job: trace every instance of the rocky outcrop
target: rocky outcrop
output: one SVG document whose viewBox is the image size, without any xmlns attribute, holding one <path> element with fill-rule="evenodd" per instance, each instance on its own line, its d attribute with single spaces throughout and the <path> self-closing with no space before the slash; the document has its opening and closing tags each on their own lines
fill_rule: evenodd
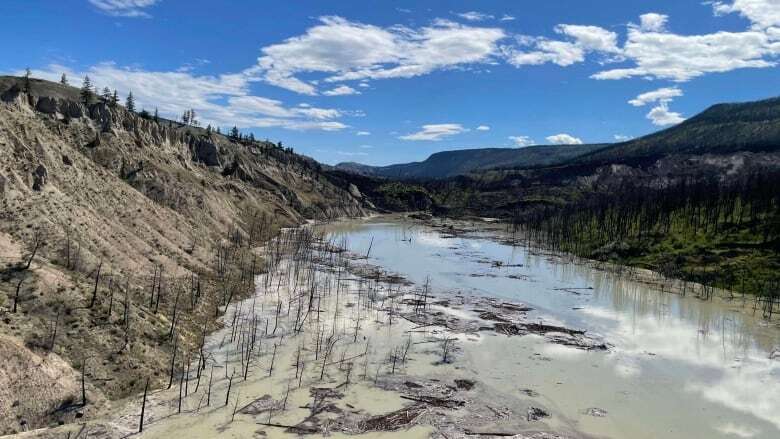
<svg viewBox="0 0 780 439">
<path fill-rule="evenodd" d="M 33 180 L 32 189 L 36 191 L 41 191 L 45 185 L 48 177 L 48 172 L 46 168 L 42 165 L 38 165 L 38 166 L 33 173 Z"/>
<path fill-rule="evenodd" d="M 196 139 L 192 144 L 192 149 L 195 160 L 207 166 L 221 166 L 218 147 L 211 141 L 204 139 Z"/>
<path fill-rule="evenodd" d="M 57 100 L 53 98 L 47 97 L 43 97 L 38 100 L 35 106 L 35 110 L 45 114 L 56 114 L 59 110 L 59 106 Z"/>
<path fill-rule="evenodd" d="M 357 186 L 351 183 L 350 183 L 348 187 L 348 190 L 350 194 L 354 197 L 360 200 L 363 196 Z"/>
</svg>

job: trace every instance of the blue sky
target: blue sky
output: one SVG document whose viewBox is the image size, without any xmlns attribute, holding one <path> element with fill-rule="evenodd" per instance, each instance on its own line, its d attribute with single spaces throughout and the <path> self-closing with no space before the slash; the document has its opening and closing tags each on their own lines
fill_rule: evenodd
<svg viewBox="0 0 780 439">
<path fill-rule="evenodd" d="M 142 107 L 159 109 L 164 116 L 179 117 L 185 109 L 194 108 L 203 125 L 236 126 L 259 137 L 280 141 L 327 164 L 345 161 L 384 164 L 421 160 L 439 150 L 485 147 L 520 147 L 532 144 L 612 142 L 645 134 L 679 122 L 715 103 L 758 99 L 780 95 L 780 0 L 727 0 L 710 2 L 675 0 L 426 1 L 292 1 L 288 2 L 188 0 L 3 0 L 0 4 L 1 73 L 17 73 L 30 66 L 34 76 L 58 80 L 64 71 L 76 86 L 87 73 L 97 86 L 116 88 L 123 96 L 131 89 Z"/>
</svg>

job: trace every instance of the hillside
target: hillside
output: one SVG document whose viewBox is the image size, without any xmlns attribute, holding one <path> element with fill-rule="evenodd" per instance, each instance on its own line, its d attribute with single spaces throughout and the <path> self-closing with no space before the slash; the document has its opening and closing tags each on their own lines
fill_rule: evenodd
<svg viewBox="0 0 780 439">
<path fill-rule="evenodd" d="M 494 148 L 472 149 L 438 152 L 423 161 L 410 163 L 376 167 L 349 162 L 336 165 L 337 169 L 363 175 L 389 178 L 394 179 L 442 179 L 495 168 L 513 168 L 547 166 L 564 162 L 574 157 L 602 148 L 605 145 L 550 145 L 546 146 L 533 146 L 521 148 Z"/>
<path fill-rule="evenodd" d="M 514 149 L 502 148 L 492 148 L 446 151 L 433 154 L 425 161 L 376 167 L 350 162 L 337 164 L 336 169 L 365 176 L 404 180 L 445 179 L 466 174 L 484 174 L 496 169 L 515 169 L 552 167 L 551 172 L 556 173 L 559 166 L 571 165 L 575 168 L 562 169 L 563 175 L 583 165 L 591 172 L 593 165 L 650 163 L 668 155 L 684 155 L 725 154 L 739 152 L 770 152 L 780 149 L 780 97 L 754 102 L 715 105 L 676 126 L 629 141 L 614 144 L 564 145 L 534 146 Z"/>
<path fill-rule="evenodd" d="M 119 106 L 113 107 L 93 96 L 88 103 L 82 103 L 77 88 L 31 79 L 28 91 L 22 78 L 0 77 L 0 313 L 0 352 L 5 366 L 0 374 L 0 435 L 91 415 L 110 406 L 109 401 L 142 391 L 148 377 L 153 388 L 165 384 L 173 346 L 190 350 L 233 297 L 252 291 L 251 275 L 263 266 L 251 249 L 280 229 L 314 219 L 364 214 L 359 195 L 331 183 L 315 161 L 268 143 L 238 140 L 168 120 L 144 118 Z M 85 367 L 87 405 L 81 407 L 80 376 Z M 186 310 L 178 301 L 181 292 L 188 297 Z"/>
<path fill-rule="evenodd" d="M 752 102 L 714 105 L 701 113 L 671 128 L 627 142 L 611 145 L 574 159 L 574 163 L 614 163 L 656 159 L 671 154 L 726 154 L 740 151 L 761 152 L 775 151 L 780 149 L 780 97 Z"/>
<path fill-rule="evenodd" d="M 511 222 L 527 236 L 549 248 L 575 254 L 583 257 L 650 269 L 672 277 L 764 297 L 772 297 L 780 266 L 780 192 L 776 183 L 780 177 L 780 98 L 754 102 L 716 105 L 679 125 L 632 141 L 607 146 L 564 162 L 546 166 L 478 170 L 454 177 L 410 182 L 337 171 L 333 177 L 353 183 L 378 207 L 390 210 L 424 210 L 447 217 L 495 217 Z"/>
</svg>

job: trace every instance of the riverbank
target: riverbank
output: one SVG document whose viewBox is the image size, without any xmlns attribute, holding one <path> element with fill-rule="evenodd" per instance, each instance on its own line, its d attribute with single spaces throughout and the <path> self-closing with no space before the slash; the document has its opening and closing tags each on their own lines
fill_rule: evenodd
<svg viewBox="0 0 780 439">
<path fill-rule="evenodd" d="M 512 232 L 512 225 L 495 218 L 484 218 L 478 217 L 463 219 L 438 217 L 427 214 L 390 214 L 388 218 L 402 219 L 419 225 L 439 230 L 452 237 L 485 237 L 507 245 L 530 248 L 536 255 L 562 257 L 569 263 L 581 265 L 622 276 L 635 282 L 642 283 L 659 292 L 694 297 L 704 300 L 713 300 L 736 311 L 763 318 L 780 326 L 780 306 L 753 294 L 719 288 L 688 280 L 668 276 L 660 272 L 634 265 L 624 265 L 608 260 L 597 260 L 553 251 L 527 237 L 521 232 Z"/>
<path fill-rule="evenodd" d="M 616 273 L 573 261 L 571 257 L 507 245 L 481 232 L 457 235 L 442 227 L 431 227 L 385 217 L 307 227 L 309 235 L 285 238 L 265 249 L 268 272 L 258 277 L 256 296 L 231 306 L 224 318 L 225 327 L 207 339 L 204 369 L 196 352 L 181 363 L 183 375 L 176 375 L 170 390 L 151 393 L 147 402 L 145 435 L 159 438 L 181 433 L 193 438 L 217 435 L 287 437 L 291 435 L 385 437 L 472 437 L 476 435 L 517 434 L 521 437 L 572 437 L 649 438 L 730 437 L 732 430 L 753 432 L 752 437 L 772 437 L 778 430 L 776 364 L 767 351 L 778 343 L 778 330 L 710 301 L 661 292 Z M 125 411 L 104 422 L 86 424 L 90 436 L 117 437 L 138 431 L 141 395 L 128 400 Z M 325 243 L 313 239 L 312 229 L 328 234 Z M 210 402 L 207 389 L 214 369 Z M 700 422 L 690 423 L 691 416 L 699 416 Z M 64 429 L 46 432 L 60 436 Z"/>
<path fill-rule="evenodd" d="M 503 397 L 506 406 L 495 408 L 497 393 L 457 366 L 463 343 L 479 342 L 481 330 L 511 335 L 546 334 L 564 344 L 581 344 L 584 349 L 607 347 L 586 345 L 585 333 L 560 327 L 542 327 L 525 319 L 528 308 L 520 304 L 481 300 L 455 305 L 432 294 L 425 286 L 415 285 L 366 261 L 364 257 L 309 237 L 297 242 L 285 238 L 287 249 L 271 248 L 266 256 L 275 263 L 270 272 L 257 278 L 257 295 L 232 306 L 225 316 L 225 327 L 206 338 L 203 360 L 193 361 L 197 353 L 187 353 L 187 373 L 175 377 L 173 388 L 149 393 L 144 409 L 144 437 L 169 437 L 172 433 L 195 437 L 212 437 L 220 433 L 248 437 L 262 431 L 268 438 L 294 434 L 381 436 L 386 433 L 403 432 L 404 437 L 448 437 L 503 432 L 529 437 L 581 437 L 573 432 L 557 436 L 545 422 L 553 410 L 521 396 Z M 90 437 L 127 437 L 138 430 L 143 399 L 128 401 L 124 414 L 102 421 L 37 433 L 36 437 L 79 432 Z"/>
</svg>

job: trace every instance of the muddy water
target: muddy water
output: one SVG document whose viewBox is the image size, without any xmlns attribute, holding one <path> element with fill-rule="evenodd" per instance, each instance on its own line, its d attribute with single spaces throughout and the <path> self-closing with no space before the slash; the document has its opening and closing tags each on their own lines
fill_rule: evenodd
<svg viewBox="0 0 780 439">
<path fill-rule="evenodd" d="M 552 344 L 537 336 L 509 337 L 485 332 L 463 339 L 456 361 L 459 371 L 476 376 L 480 383 L 499 394 L 529 394 L 556 414 L 549 424 L 599 437 L 620 438 L 780 438 L 780 358 L 770 359 L 774 350 L 780 348 L 780 330 L 774 323 L 770 324 L 742 309 L 741 304 L 700 300 L 693 297 L 661 292 L 655 287 L 560 257 L 540 254 L 523 247 L 505 245 L 478 232 L 456 237 L 433 228 L 380 218 L 368 221 L 338 223 L 325 228 L 335 241 L 345 240 L 349 249 L 365 256 L 370 246 L 369 261 L 403 275 L 419 285 L 429 279 L 434 292 L 442 296 L 461 294 L 479 295 L 523 302 L 534 308 L 532 315 L 541 321 L 583 329 L 601 336 L 614 347 L 608 352 L 590 352 Z M 593 407 L 606 411 L 606 416 L 593 416 Z"/>
</svg>

